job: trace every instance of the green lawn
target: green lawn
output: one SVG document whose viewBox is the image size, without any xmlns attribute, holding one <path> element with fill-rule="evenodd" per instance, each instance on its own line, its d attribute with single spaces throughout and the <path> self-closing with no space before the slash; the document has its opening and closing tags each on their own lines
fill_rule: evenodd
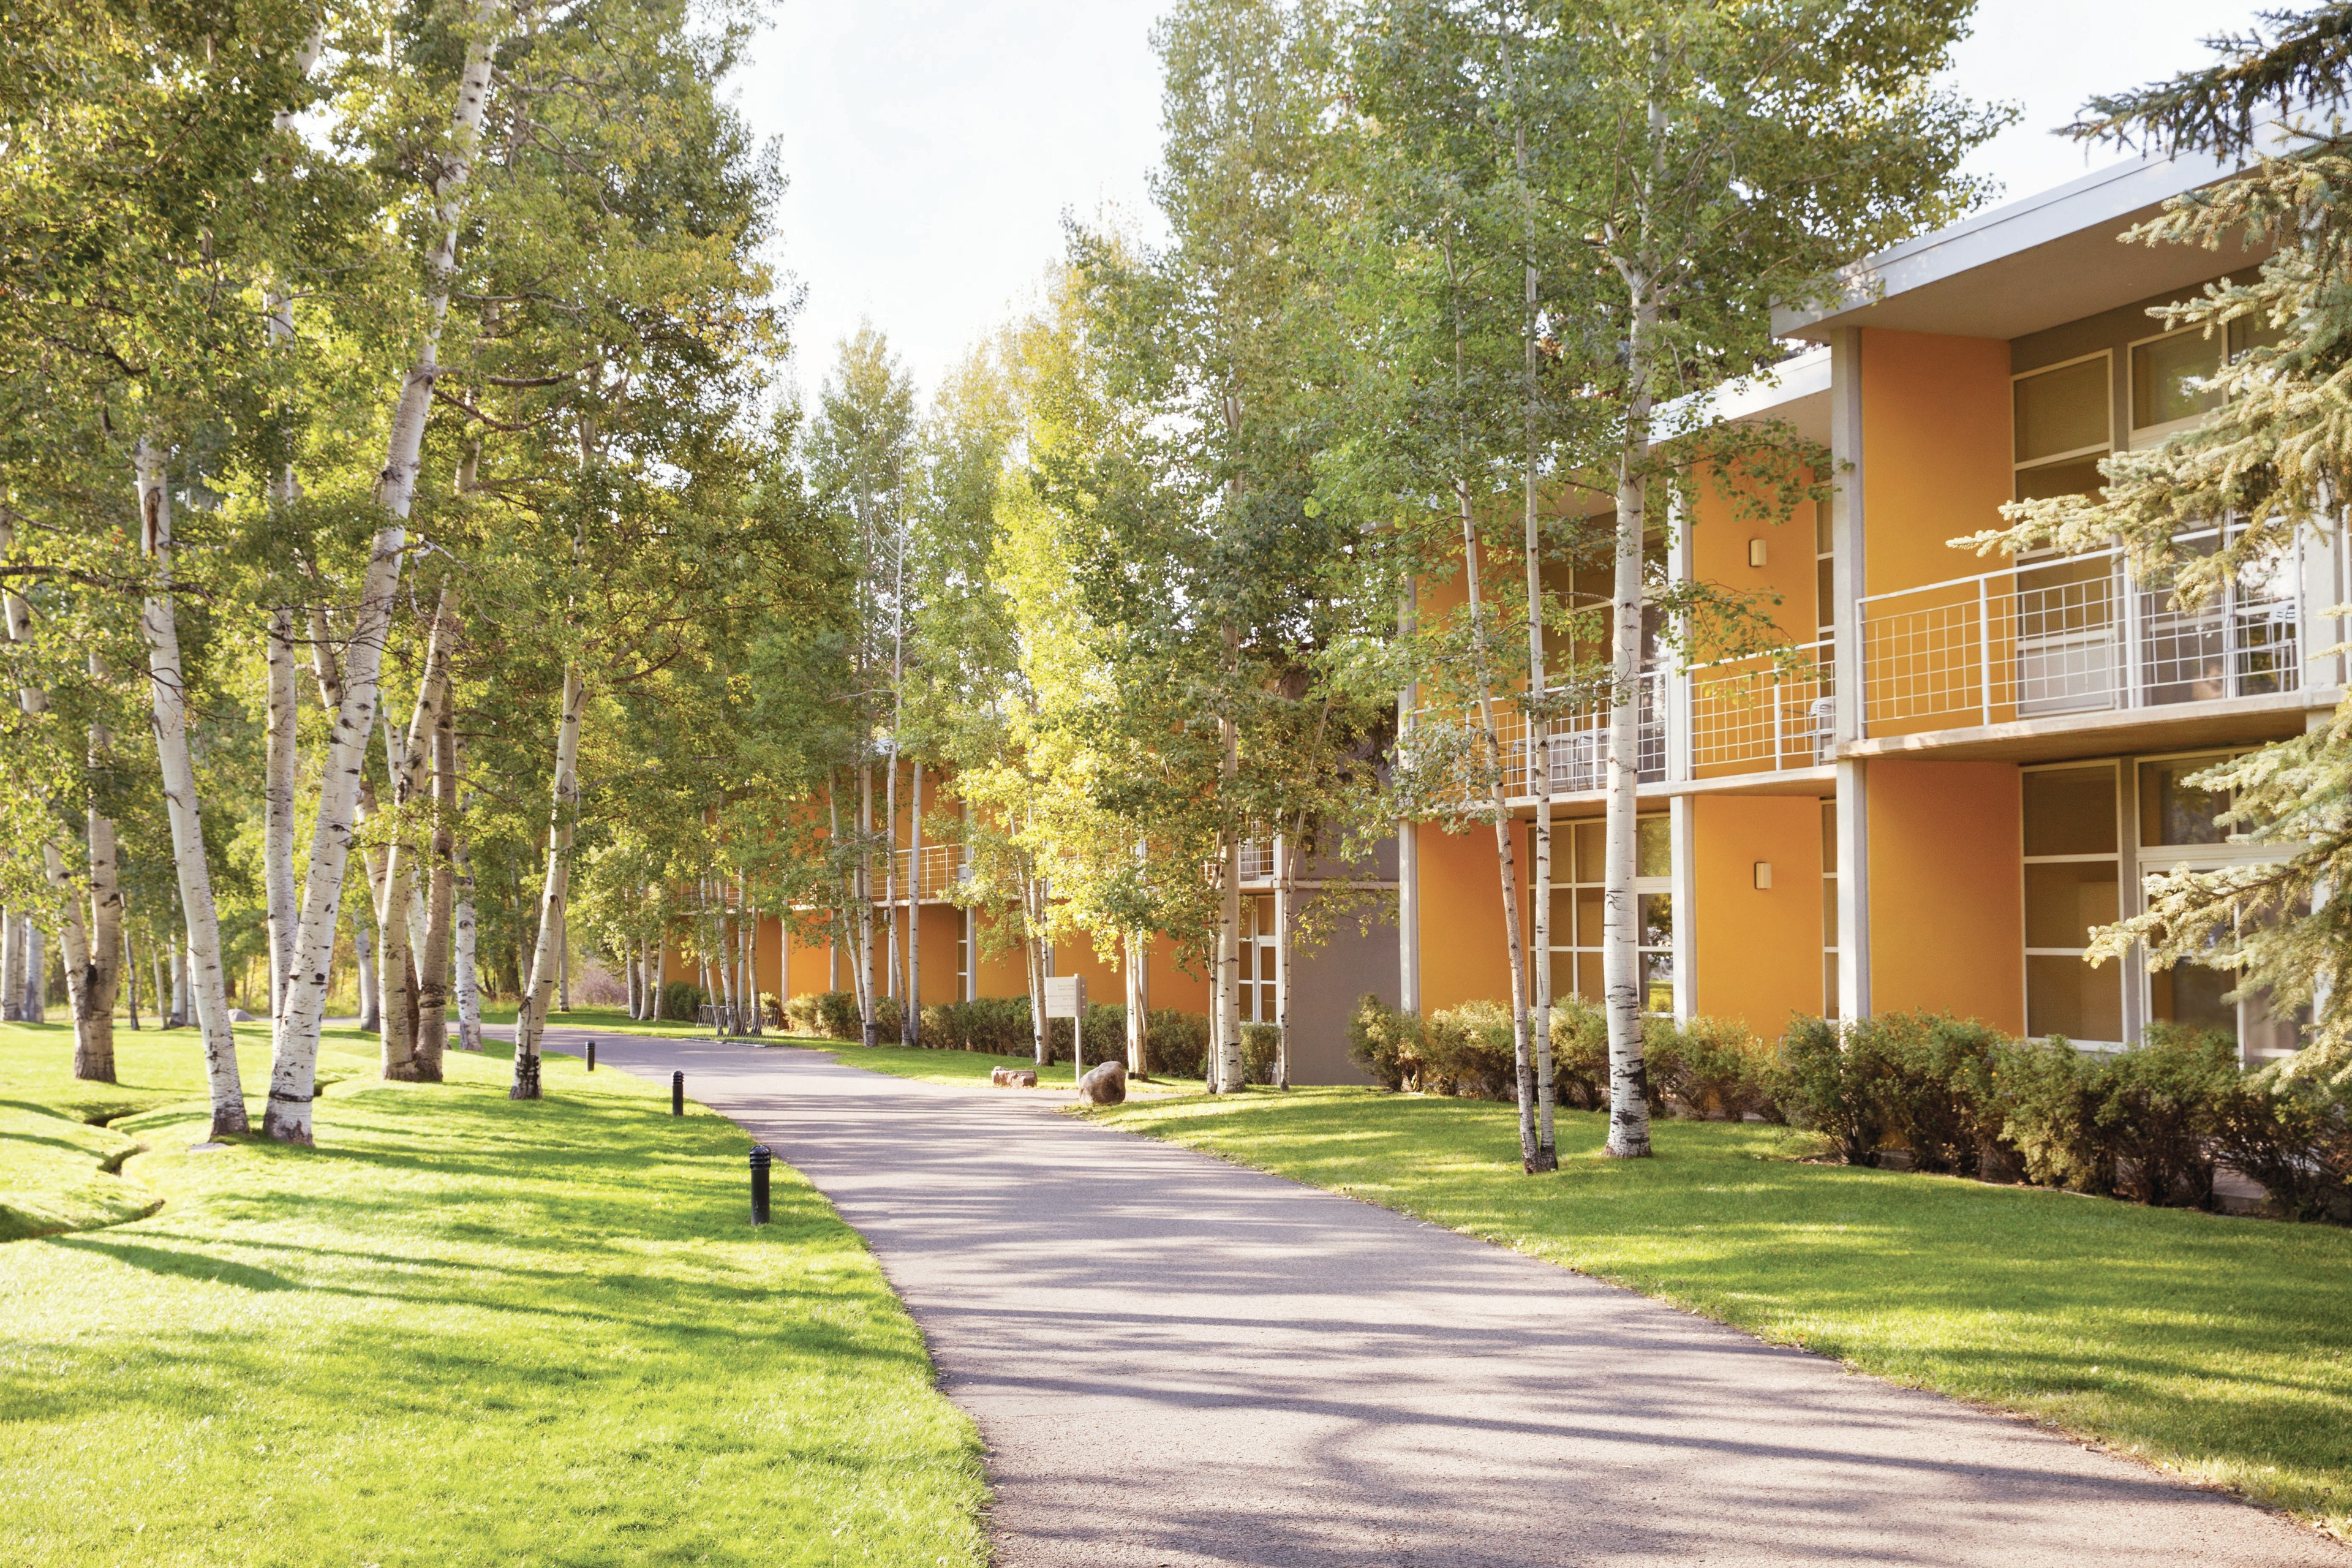
<svg viewBox="0 0 2352 1568">
<path fill-rule="evenodd" d="M 2352 1535 L 2352 1231 L 2233 1218 L 1942 1177 L 1782 1160 L 1789 1133 L 1754 1124 L 1659 1122 L 1654 1161 L 1603 1160 L 1604 1117 L 1562 1113 L 1560 1173 L 1534 1179 L 1518 1173 L 1515 1115 L 1509 1106 L 1349 1089 L 1139 1103 L 1087 1112 L 1095 1119 L 1353 1195 L 1598 1276 L 1896 1381 L 2028 1413 Z"/>
<path fill-rule="evenodd" d="M 773 1226 L 749 1226 L 742 1132 L 707 1110 L 672 1120 L 662 1087 L 550 1057 L 543 1103 L 509 1102 L 507 1054 L 449 1057 L 446 1086 L 381 1084 L 367 1037 L 331 1037 L 325 1061 L 341 1079 L 317 1105 L 318 1152 L 241 1141 L 225 1152 L 187 1152 L 204 1131 L 194 1032 L 122 1037 L 121 1089 L 71 1084 L 66 1028 L 0 1027 L 0 1173 L 59 1203 L 129 1137 L 148 1147 L 126 1163 L 118 1197 L 161 1212 L 123 1225 L 0 1245 L 0 1563 L 67 1565 L 137 1561 L 189 1564 L 984 1563 L 983 1479 L 975 1429 L 936 1392 L 919 1336 L 859 1240 L 794 1172 L 776 1169 Z M 267 1046 L 257 1028 L 244 1043 L 248 1088 L 258 1086 Z M 92 1104 L 119 1117 L 102 1131 L 78 1124 Z"/>
</svg>

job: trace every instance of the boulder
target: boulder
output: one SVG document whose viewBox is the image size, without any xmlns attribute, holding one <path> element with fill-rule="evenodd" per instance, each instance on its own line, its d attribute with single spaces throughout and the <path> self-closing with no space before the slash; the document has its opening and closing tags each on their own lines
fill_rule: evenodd
<svg viewBox="0 0 2352 1568">
<path fill-rule="evenodd" d="M 991 1080 L 992 1086 L 1002 1087 L 1035 1088 L 1038 1080 L 1034 1068 L 997 1068 L 992 1070 Z"/>
<path fill-rule="evenodd" d="M 230 1010 L 229 1018 L 232 1023 L 257 1021 L 254 1015 L 241 1008 L 237 1008 Z"/>
<path fill-rule="evenodd" d="M 1089 1070 L 1078 1081 L 1078 1092 L 1082 1100 L 1093 1104 L 1108 1105 L 1122 1103 L 1126 1096 L 1127 1075 L 1123 1063 L 1115 1059 L 1107 1061 Z"/>
</svg>

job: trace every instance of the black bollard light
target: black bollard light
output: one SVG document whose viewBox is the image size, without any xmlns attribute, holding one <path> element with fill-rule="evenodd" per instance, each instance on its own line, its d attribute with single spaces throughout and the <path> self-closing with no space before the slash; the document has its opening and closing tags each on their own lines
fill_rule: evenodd
<svg viewBox="0 0 2352 1568">
<path fill-rule="evenodd" d="M 586 1044 L 586 1070 L 592 1072 L 595 1070 L 596 1059 L 596 1043 L 591 1038 Z"/>
<path fill-rule="evenodd" d="M 682 1070 L 673 1072 L 672 1099 L 672 1111 L 674 1116 L 682 1116 L 684 1104 L 684 1076 Z"/>
<path fill-rule="evenodd" d="M 754 1144 L 749 1152 L 751 1181 L 752 1223 L 757 1226 L 770 1222 L 770 1173 L 772 1158 L 772 1151 L 763 1144 Z"/>
</svg>

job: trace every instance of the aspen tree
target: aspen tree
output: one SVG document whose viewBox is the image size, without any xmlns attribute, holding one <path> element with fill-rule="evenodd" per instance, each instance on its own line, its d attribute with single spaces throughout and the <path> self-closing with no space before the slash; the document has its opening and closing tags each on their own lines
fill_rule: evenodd
<svg viewBox="0 0 2352 1568">
<path fill-rule="evenodd" d="M 345 668 L 343 700 L 331 734 L 293 961 L 293 974 L 273 1054 L 270 1092 L 262 1131 L 281 1142 L 310 1144 L 317 1052 L 335 917 L 352 836 L 356 789 L 373 725 L 377 677 L 407 539 L 406 526 L 433 391 L 441 329 L 446 318 L 472 164 L 489 96 L 492 57 L 500 37 L 501 0 L 477 0 L 470 19 L 446 151 L 432 184 L 438 240 L 425 270 L 421 341 L 394 409 L 387 458 L 375 499 L 385 517 L 371 545 Z"/>
<path fill-rule="evenodd" d="M 142 549 L 152 563 L 159 591 L 144 601 L 142 624 L 148 646 L 154 731 L 191 963 L 191 983 L 203 1028 L 214 1134 L 241 1133 L 249 1129 L 226 996 L 218 923 L 201 826 L 201 812 L 188 744 L 185 688 L 172 589 L 172 509 L 160 453 L 143 437 L 137 447 Z"/>
</svg>

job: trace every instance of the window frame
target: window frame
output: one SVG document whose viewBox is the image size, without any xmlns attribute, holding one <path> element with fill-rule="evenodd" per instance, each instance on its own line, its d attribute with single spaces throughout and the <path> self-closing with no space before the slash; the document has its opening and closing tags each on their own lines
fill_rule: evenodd
<svg viewBox="0 0 2352 1568">
<path fill-rule="evenodd" d="M 2016 494 L 2018 477 L 2023 473 L 2082 460 L 2087 457 L 2112 455 L 2116 448 L 2116 357 L 2113 349 L 2105 348 L 2011 374 L 2011 403 L 2009 427 L 2011 447 L 2011 498 Z M 2104 411 L 2107 435 L 2102 443 L 2044 455 L 2028 461 L 2018 457 L 2016 405 L 2017 386 L 2020 383 L 2064 370 L 2094 360 L 2104 360 L 2106 369 Z"/>
<path fill-rule="evenodd" d="M 2118 919 L 2128 913 L 2129 900 L 2124 883 L 2124 768 L 2127 763 L 2136 767 L 2137 759 L 2119 757 L 2082 758 L 2020 765 L 2019 770 L 2020 947 L 2022 961 L 2042 956 L 2084 960 L 2088 948 L 2036 947 L 2025 943 L 2030 918 L 2025 868 L 2035 865 L 2105 863 L 2116 868 Z M 2025 776 L 2037 773 L 2087 770 L 2104 765 L 2111 774 L 2113 808 L 2117 816 L 2115 848 L 2105 853 L 2025 854 Z M 2123 966 L 2109 982 L 2115 985 L 2119 1037 L 2130 1035 L 2130 1020 Z M 2031 962 L 2021 964 L 2021 1015 L 2028 1037 L 2044 1039 L 2052 1037 L 2032 1035 Z M 2110 1053 L 2126 1048 L 2127 1039 L 2078 1039 L 2067 1036 L 2069 1045 Z M 2136 838 L 2138 829 L 2136 816 L 2128 827 Z M 2100 971 L 2087 970 L 2095 980 Z"/>
<path fill-rule="evenodd" d="M 2136 378 L 2126 392 L 2127 430 L 2122 450 L 2130 451 L 2158 445 L 2174 435 L 2192 429 L 2210 417 L 2210 410 L 2155 425 L 2143 426 L 2137 424 Z M 2143 346 L 2191 334 L 2203 338 L 2210 336 L 2201 328 L 2183 327 L 2135 339 L 2125 345 L 2126 377 L 2133 378 L 2132 356 Z M 2219 365 L 2226 366 L 2231 359 L 2226 326 L 2221 334 Z"/>
</svg>

